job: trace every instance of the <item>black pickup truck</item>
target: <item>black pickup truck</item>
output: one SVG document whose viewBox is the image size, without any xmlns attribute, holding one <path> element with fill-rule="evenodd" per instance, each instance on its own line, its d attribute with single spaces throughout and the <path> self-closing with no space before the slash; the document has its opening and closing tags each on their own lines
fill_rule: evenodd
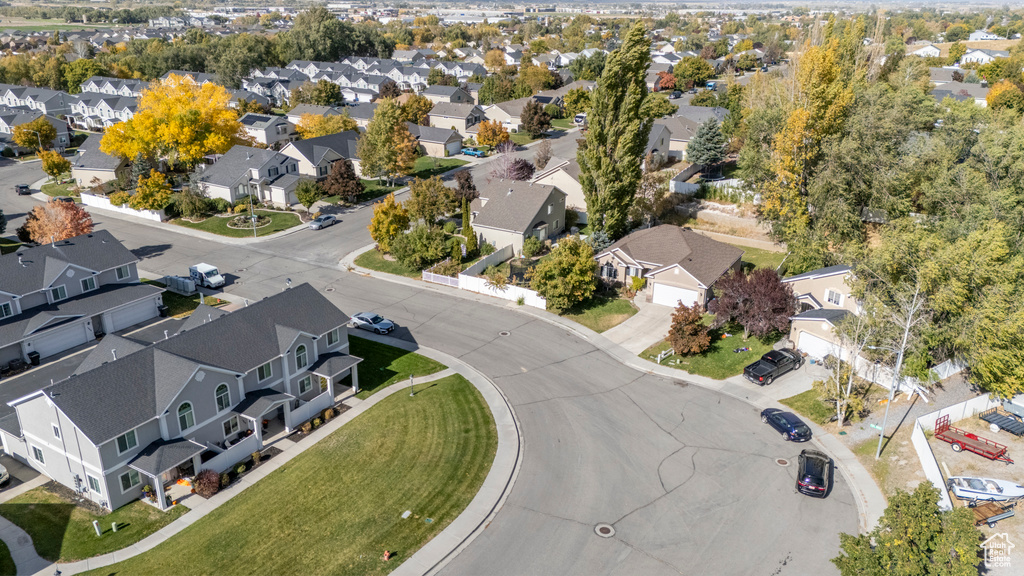
<svg viewBox="0 0 1024 576">
<path fill-rule="evenodd" d="M 771 351 L 765 354 L 757 361 L 747 366 L 743 371 L 744 377 L 756 384 L 761 385 L 771 384 L 773 380 L 789 371 L 799 368 L 802 362 L 802 357 L 795 351 L 783 349 Z"/>
</svg>

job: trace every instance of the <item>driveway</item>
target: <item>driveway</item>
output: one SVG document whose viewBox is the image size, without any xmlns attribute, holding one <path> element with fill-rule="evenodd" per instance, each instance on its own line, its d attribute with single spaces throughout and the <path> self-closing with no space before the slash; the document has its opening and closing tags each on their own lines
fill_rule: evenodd
<svg viewBox="0 0 1024 576">
<path fill-rule="evenodd" d="M 620 345 L 632 353 L 638 355 L 651 346 L 666 338 L 671 324 L 671 317 L 674 309 L 670 307 L 646 302 L 642 292 L 634 299 L 634 303 L 639 309 L 637 313 L 622 323 L 606 331 L 602 334 L 613 342 Z"/>
</svg>

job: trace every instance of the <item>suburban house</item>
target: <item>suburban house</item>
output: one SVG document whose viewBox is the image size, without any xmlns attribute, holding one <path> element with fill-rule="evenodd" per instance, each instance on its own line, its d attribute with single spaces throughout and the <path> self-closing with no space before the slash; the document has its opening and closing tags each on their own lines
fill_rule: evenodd
<svg viewBox="0 0 1024 576">
<path fill-rule="evenodd" d="M 148 89 L 149 82 L 136 79 L 125 79 L 96 76 L 92 76 L 84 82 L 80 84 L 80 89 L 82 93 L 95 93 L 128 97 L 137 97 L 141 96 L 142 91 Z"/>
<path fill-rule="evenodd" d="M 999 58 L 1009 58 L 1009 52 L 1000 50 L 978 49 L 968 49 L 966 53 L 960 59 L 960 64 L 973 63 L 977 63 L 981 65 L 990 63 Z"/>
<path fill-rule="evenodd" d="M 13 360 L 29 361 L 37 355 L 40 360 L 157 316 L 163 289 L 140 282 L 136 267 L 138 259 L 105 230 L 0 256 L 0 364 L 6 365 Z"/>
<path fill-rule="evenodd" d="M 562 158 L 552 157 L 544 169 L 536 172 L 533 179 L 534 183 L 554 186 L 566 193 L 566 208 L 577 212 L 579 223 L 587 223 L 586 206 L 582 186 L 579 180 L 580 168 L 576 159 L 567 160 Z"/>
<path fill-rule="evenodd" d="M 256 142 L 271 147 L 281 142 L 288 142 L 294 139 L 294 126 L 281 116 L 247 113 L 238 119 L 246 134 Z"/>
<path fill-rule="evenodd" d="M 349 105 L 344 109 L 356 123 L 358 127 L 366 128 L 372 119 L 378 103 L 373 103 L 362 103 L 354 105 Z"/>
<path fill-rule="evenodd" d="M 292 124 L 296 125 L 300 122 L 302 115 L 311 114 L 317 116 L 326 116 L 341 115 L 344 109 L 337 107 L 308 104 L 300 104 L 289 110 L 285 118 Z"/>
<path fill-rule="evenodd" d="M 675 308 L 679 303 L 704 308 L 713 297 L 713 286 L 723 275 L 740 268 L 743 250 L 715 240 L 686 228 L 666 224 L 635 231 L 619 240 L 596 256 L 599 266 L 599 274 L 605 281 L 628 283 L 631 277 L 641 277 L 647 280 L 647 294 L 651 302 Z"/>
<path fill-rule="evenodd" d="M 290 142 L 283 147 L 280 153 L 298 161 L 298 174 L 319 179 L 327 178 L 334 163 L 339 160 L 346 159 L 351 161 L 357 175 L 360 175 L 360 161 L 357 151 L 357 141 L 360 133 L 353 131 L 343 132 Z"/>
<path fill-rule="evenodd" d="M 422 91 L 420 95 L 425 97 L 435 104 L 440 102 L 463 103 L 474 104 L 475 101 L 469 92 L 460 87 L 437 85 L 433 85 Z"/>
<path fill-rule="evenodd" d="M 934 45 L 929 43 L 925 45 L 910 52 L 911 55 L 922 57 L 931 57 L 936 58 L 940 56 L 941 52 L 939 48 Z"/>
<path fill-rule="evenodd" d="M 644 155 L 645 161 L 644 170 L 650 169 L 646 164 L 646 159 L 649 154 L 655 161 L 659 165 L 667 161 L 670 150 L 671 132 L 665 124 L 658 122 L 652 124 Z"/>
<path fill-rule="evenodd" d="M 930 81 L 932 85 L 939 86 L 954 81 L 954 73 L 959 74 L 961 78 L 965 78 L 972 71 L 953 67 L 930 67 L 929 69 Z"/>
<path fill-rule="evenodd" d="M 484 111 L 477 105 L 466 103 L 439 102 L 435 104 L 428 115 L 429 121 L 431 126 L 442 128 L 452 128 L 465 137 L 469 132 L 469 128 L 478 124 L 485 119 Z"/>
<path fill-rule="evenodd" d="M 554 186 L 517 181 L 500 180 L 479 188 L 480 197 L 471 202 L 471 225 L 482 241 L 499 248 L 511 245 L 515 253 L 520 253 L 525 239 L 532 236 L 542 241 L 554 238 L 565 229 L 565 193 Z"/>
<path fill-rule="evenodd" d="M 294 192 L 300 178 L 298 170 L 298 160 L 275 151 L 239 145 L 235 145 L 226 153 L 217 158 L 212 165 L 200 164 L 197 168 L 200 172 L 200 181 L 204 183 L 210 196 L 216 198 L 222 198 L 233 203 L 250 194 L 260 201 L 269 201 L 281 206 L 287 206 L 298 204 Z"/>
<path fill-rule="evenodd" d="M 667 156 L 677 160 L 685 160 L 686 152 L 689 142 L 694 136 L 702 123 L 713 117 L 720 123 L 730 114 L 727 109 L 719 107 L 681 106 L 675 116 L 659 119 L 654 123 L 663 125 L 667 128 L 670 134 Z"/>
<path fill-rule="evenodd" d="M 102 130 L 120 122 L 132 119 L 137 108 L 138 103 L 136 97 L 95 93 L 82 93 L 72 105 L 67 118 L 73 125 L 86 130 Z"/>
<path fill-rule="evenodd" d="M 782 279 L 782 282 L 791 286 L 800 306 L 800 312 L 791 318 L 790 339 L 796 348 L 815 358 L 823 358 L 828 355 L 842 356 L 842 344 L 832 331 L 837 323 L 849 313 L 858 314 L 860 310 L 859 304 L 850 292 L 850 288 L 847 282 L 852 273 L 851 268 L 845 265 L 837 265 L 811 271 Z"/>
<path fill-rule="evenodd" d="M 165 510 L 175 498 L 189 494 L 188 488 L 176 485 L 176 479 L 192 477 L 204 469 L 223 472 L 263 447 L 270 438 L 282 436 L 336 404 L 335 390 L 350 375 L 353 389 L 358 390 L 357 358 L 348 354 L 347 316 L 306 283 L 229 313 L 201 305 L 177 333 L 152 344 L 110 335 L 87 357 L 72 376 L 9 403 L 16 412 L 0 421 L 0 434 L 5 452 L 110 511 L 142 497 L 146 484 L 161 496 L 151 504 Z"/>
<path fill-rule="evenodd" d="M 967 101 L 971 100 L 980 107 L 987 107 L 987 97 L 989 90 L 987 83 L 983 82 L 979 84 L 959 82 L 948 82 L 934 88 L 929 92 L 939 103 L 947 97 L 953 98 L 959 101 Z"/>
<path fill-rule="evenodd" d="M 129 175 L 129 163 L 127 159 L 107 154 L 99 148 L 103 136 L 92 134 L 78 147 L 76 155 L 72 161 L 71 173 L 77 184 L 83 187 L 89 187 L 95 184 L 110 182 Z"/>
<path fill-rule="evenodd" d="M 463 138 L 455 129 L 419 125 L 408 122 L 406 124 L 409 131 L 418 141 L 422 152 L 427 156 L 440 158 L 457 155 L 461 153 Z"/>
<path fill-rule="evenodd" d="M 1000 40 L 1005 40 L 1006 38 L 997 35 L 984 30 L 978 30 L 972 32 L 969 36 L 968 41 L 972 42 L 977 41 Z"/>
<path fill-rule="evenodd" d="M 64 149 L 69 146 L 71 135 L 68 130 L 67 123 L 55 117 L 35 111 L 8 108 L 0 105 L 0 148 L 8 148 L 17 153 L 25 152 L 29 150 L 20 147 L 13 140 L 14 127 L 43 118 L 55 129 L 57 136 L 49 143 L 40 142 L 43 146 L 48 146 L 57 151 L 63 153 Z"/>
<path fill-rule="evenodd" d="M 516 132 L 521 128 L 522 120 L 522 112 L 527 103 L 534 99 L 531 95 L 530 97 L 521 98 L 484 106 L 483 110 L 487 120 L 496 121 L 500 122 L 505 128 L 512 132 Z"/>
</svg>

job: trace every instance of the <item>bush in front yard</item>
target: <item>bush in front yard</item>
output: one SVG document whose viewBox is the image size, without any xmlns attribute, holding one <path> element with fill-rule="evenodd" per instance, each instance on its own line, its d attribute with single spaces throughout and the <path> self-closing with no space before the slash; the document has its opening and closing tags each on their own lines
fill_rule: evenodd
<svg viewBox="0 0 1024 576">
<path fill-rule="evenodd" d="M 194 481 L 194 488 L 199 495 L 205 498 L 210 498 L 218 492 L 220 487 L 220 478 L 218 474 L 212 470 L 204 469 L 197 474 Z"/>
<path fill-rule="evenodd" d="M 118 206 L 122 206 L 128 203 L 131 197 L 130 193 L 121 191 L 110 194 L 108 197 L 112 205 Z"/>
<path fill-rule="evenodd" d="M 391 252 L 400 263 L 415 270 L 421 270 L 441 260 L 447 255 L 444 232 L 439 228 L 419 225 L 407 233 L 399 235 L 392 241 Z"/>
<path fill-rule="evenodd" d="M 522 249 L 522 257 L 531 258 L 536 255 L 539 254 L 543 247 L 543 245 L 537 237 L 532 236 L 525 238 Z"/>
</svg>

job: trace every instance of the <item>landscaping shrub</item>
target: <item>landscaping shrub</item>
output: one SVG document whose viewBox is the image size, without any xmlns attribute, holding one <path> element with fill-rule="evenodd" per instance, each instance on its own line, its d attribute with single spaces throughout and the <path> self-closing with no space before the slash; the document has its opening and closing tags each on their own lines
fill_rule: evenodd
<svg viewBox="0 0 1024 576">
<path fill-rule="evenodd" d="M 480 245 L 479 251 L 481 255 L 486 256 L 491 254 L 495 251 L 495 247 L 489 243 L 484 243 Z"/>
<path fill-rule="evenodd" d="M 444 232 L 448 234 L 453 234 L 456 229 L 456 225 L 454 221 L 449 220 L 444 223 L 443 228 Z"/>
<path fill-rule="evenodd" d="M 300 428 L 303 434 L 308 434 L 312 431 L 312 426 L 310 422 L 306 422 L 302 424 Z"/>
<path fill-rule="evenodd" d="M 108 198 L 112 205 L 119 206 L 125 205 L 129 202 L 131 195 L 127 192 L 116 192 L 109 195 Z"/>
<path fill-rule="evenodd" d="M 251 457 L 253 462 L 253 466 L 255 466 L 259 464 L 261 459 L 261 453 L 258 451 L 256 451 L 251 454 Z"/>
<path fill-rule="evenodd" d="M 218 213 L 224 213 L 228 212 L 231 208 L 231 203 L 227 200 L 223 198 L 212 198 L 210 200 L 212 205 L 212 209 Z"/>
<path fill-rule="evenodd" d="M 235 470 L 236 474 L 240 475 L 244 473 L 246 470 L 246 466 L 243 462 L 237 466 Z"/>
<path fill-rule="evenodd" d="M 1 152 L 0 150 L 0 154 L 4 157 L 10 158 L 15 156 L 15 152 L 9 147 L 5 147 Z"/>
<path fill-rule="evenodd" d="M 220 475 L 220 485 L 221 487 L 225 487 L 229 485 L 231 481 L 229 474 L 225 472 Z"/>
<path fill-rule="evenodd" d="M 324 411 L 323 416 L 324 422 L 328 421 L 333 418 L 335 414 L 333 408 L 329 408 Z"/>
<path fill-rule="evenodd" d="M 531 258 L 540 253 L 544 246 L 538 238 L 531 236 L 525 239 L 522 250 L 522 255 L 527 258 Z"/>
<path fill-rule="evenodd" d="M 193 486 L 197 494 L 205 498 L 209 498 L 218 492 L 221 485 L 220 478 L 217 473 L 209 469 L 204 469 L 199 472 L 194 479 Z"/>
<path fill-rule="evenodd" d="M 316 428 L 320 426 L 322 422 L 320 418 L 318 417 L 313 419 L 312 424 L 314 428 Z"/>
<path fill-rule="evenodd" d="M 416 270 L 421 270 L 441 260 L 450 253 L 446 245 L 444 232 L 439 228 L 433 228 L 423 225 L 419 225 L 406 234 L 399 235 L 392 241 L 391 252 L 400 263 Z"/>
<path fill-rule="evenodd" d="M 429 269 L 431 273 L 445 276 L 454 277 L 458 275 L 461 271 L 461 261 L 454 259 L 447 259 Z"/>
<path fill-rule="evenodd" d="M 560 108 L 555 104 L 547 104 L 544 108 L 544 112 L 548 114 L 552 119 L 557 119 L 562 117 L 562 113 Z"/>
</svg>

